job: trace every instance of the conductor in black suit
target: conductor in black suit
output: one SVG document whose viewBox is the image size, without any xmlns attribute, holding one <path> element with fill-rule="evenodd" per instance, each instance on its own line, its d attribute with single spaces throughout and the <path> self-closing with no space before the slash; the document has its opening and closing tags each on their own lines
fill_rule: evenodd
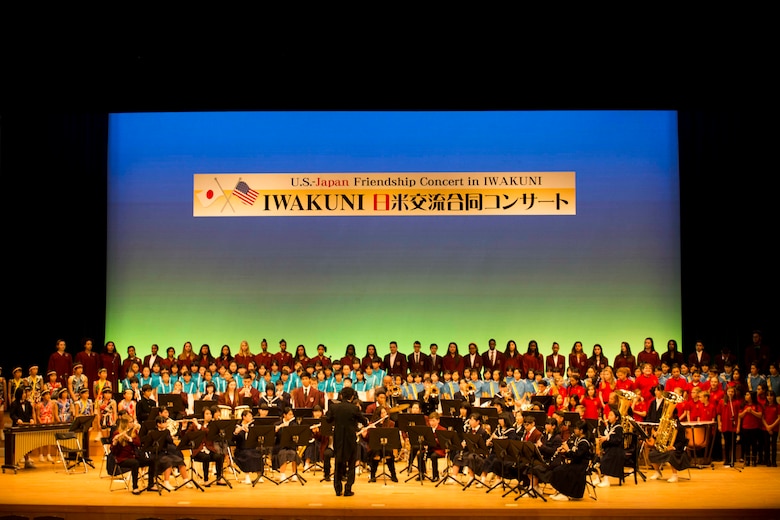
<svg viewBox="0 0 780 520">
<path fill-rule="evenodd" d="M 335 463 L 334 486 L 337 497 L 342 495 L 342 480 L 346 474 L 346 481 L 343 490 L 344 497 L 354 495 L 352 489 L 355 479 L 355 468 L 359 453 L 357 440 L 358 424 L 367 424 L 367 420 L 364 416 L 359 406 L 355 405 L 356 393 L 351 387 L 344 387 L 340 394 L 341 400 L 331 405 L 326 413 L 326 421 L 333 426 L 333 444 Z"/>
</svg>

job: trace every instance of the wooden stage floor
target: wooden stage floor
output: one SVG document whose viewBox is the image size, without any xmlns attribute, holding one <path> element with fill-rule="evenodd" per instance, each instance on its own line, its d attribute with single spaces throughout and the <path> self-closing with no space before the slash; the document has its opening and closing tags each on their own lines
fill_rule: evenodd
<svg viewBox="0 0 780 520">
<path fill-rule="evenodd" d="M 659 519 L 780 518 L 780 489 L 777 484 L 780 472 L 777 468 L 751 467 L 738 470 L 715 463 L 714 468 L 690 469 L 692 479 L 672 484 L 659 480 L 634 483 L 631 477 L 625 485 L 597 489 L 597 500 L 586 497 L 579 501 L 559 502 L 534 498 L 513 499 L 516 495 L 501 496 L 505 493 L 499 487 L 491 492 L 473 487 L 463 490 L 461 486 L 412 481 L 405 483 L 406 473 L 399 473 L 399 484 L 381 478 L 375 483 L 368 483 L 365 473 L 357 478 L 354 497 L 336 497 L 331 482 L 321 482 L 322 473 L 305 472 L 306 484 L 290 482 L 279 485 L 265 482 L 254 487 L 236 482 L 232 473 L 228 472 L 233 488 L 211 486 L 203 491 L 184 488 L 174 492 L 130 494 L 119 481 L 114 483 L 115 491 L 109 492 L 109 478 L 99 476 L 100 458 L 96 457 L 96 467 L 85 474 L 64 474 L 62 464 L 36 463 L 36 469 L 13 471 L 8 469 L 0 477 L 0 515 L 17 514 L 29 517 L 53 515 L 68 519 L 87 520 L 110 518 L 118 520 L 134 520 L 142 518 L 177 519 L 262 519 L 435 518 L 476 520 L 489 517 L 564 518 L 648 518 Z M 643 470 L 648 477 L 651 471 Z"/>
</svg>

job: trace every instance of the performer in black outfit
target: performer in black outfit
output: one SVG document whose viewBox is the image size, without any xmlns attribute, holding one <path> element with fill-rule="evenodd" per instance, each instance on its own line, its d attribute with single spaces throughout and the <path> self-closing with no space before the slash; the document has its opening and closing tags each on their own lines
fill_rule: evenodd
<svg viewBox="0 0 780 520">
<path fill-rule="evenodd" d="M 356 393 L 350 386 L 341 390 L 341 400 L 329 407 L 326 416 L 327 422 L 333 425 L 333 445 L 335 456 L 334 488 L 337 496 L 342 496 L 342 485 L 344 497 L 354 495 L 352 489 L 355 479 L 355 467 L 358 455 L 357 436 L 358 424 L 367 425 L 367 421 L 363 415 L 360 408 L 354 404 Z M 346 474 L 346 483 L 342 484 L 342 479 Z"/>
<path fill-rule="evenodd" d="M 583 498 L 586 486 L 586 474 L 591 456 L 591 446 L 586 437 L 586 433 L 588 426 L 585 421 L 580 420 L 573 425 L 573 433 L 568 442 L 562 444 L 551 465 L 552 469 L 543 481 L 547 481 L 556 489 L 557 493 L 551 497 L 553 500 L 566 501 L 572 498 Z M 556 463 L 556 459 L 560 457 L 570 463 Z"/>
</svg>

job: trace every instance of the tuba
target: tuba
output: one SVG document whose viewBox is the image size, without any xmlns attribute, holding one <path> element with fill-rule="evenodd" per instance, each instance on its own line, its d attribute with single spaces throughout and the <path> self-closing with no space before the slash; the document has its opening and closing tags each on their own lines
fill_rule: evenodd
<svg viewBox="0 0 780 520">
<path fill-rule="evenodd" d="M 677 422 L 673 417 L 676 406 L 685 400 L 681 395 L 668 391 L 663 393 L 664 403 L 662 413 L 656 433 L 655 438 L 655 447 L 660 451 L 666 451 L 669 447 L 674 445 L 677 433 Z"/>
<path fill-rule="evenodd" d="M 619 399 L 619 411 L 621 418 L 621 424 L 623 428 L 624 434 L 634 434 L 634 429 L 633 423 L 629 417 L 628 412 L 636 396 L 634 392 L 622 389 L 617 389 L 616 393 Z M 631 441 L 631 437 L 628 435 L 624 435 L 624 448 L 629 449 Z"/>
</svg>

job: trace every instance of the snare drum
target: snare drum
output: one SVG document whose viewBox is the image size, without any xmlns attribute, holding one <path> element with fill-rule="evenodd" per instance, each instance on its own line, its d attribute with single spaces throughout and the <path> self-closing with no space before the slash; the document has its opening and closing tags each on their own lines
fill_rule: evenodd
<svg viewBox="0 0 780 520">
<path fill-rule="evenodd" d="M 230 420 L 232 417 L 232 410 L 230 406 L 223 405 L 219 405 L 218 408 L 218 416 L 219 420 Z"/>
<path fill-rule="evenodd" d="M 244 405 L 240 405 L 235 408 L 233 415 L 233 419 L 240 420 L 241 420 L 242 414 L 245 410 L 251 410 L 250 406 Z"/>
</svg>

